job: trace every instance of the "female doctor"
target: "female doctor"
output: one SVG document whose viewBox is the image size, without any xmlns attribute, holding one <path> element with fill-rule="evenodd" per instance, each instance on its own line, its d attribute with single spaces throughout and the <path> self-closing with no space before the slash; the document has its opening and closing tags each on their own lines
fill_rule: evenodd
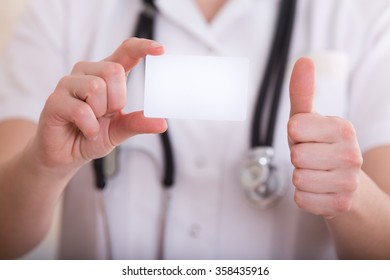
<svg viewBox="0 0 390 280">
<path fill-rule="evenodd" d="M 155 19 L 154 40 L 132 38 L 143 1 L 129 0 L 44 1 L 32 1 L 17 29 L 1 67 L 0 112 L 0 258 L 16 258 L 35 247 L 48 231 L 55 207 L 62 195 L 64 205 L 59 243 L 59 258 L 172 259 L 281 259 L 390 258 L 390 172 L 390 82 L 388 78 L 390 55 L 390 6 L 387 1 L 349 0 L 299 0 L 294 8 L 295 14 L 285 28 L 291 27 L 291 40 L 282 74 L 285 79 L 276 108 L 275 127 L 271 132 L 270 150 L 258 159 L 253 169 L 246 170 L 248 153 L 259 144 L 250 142 L 259 89 L 264 83 L 279 23 L 286 20 L 280 8 L 286 1 L 216 0 L 155 1 L 157 12 L 150 5 L 144 10 Z M 250 59 L 249 113 L 247 122 L 227 122 L 144 118 L 143 113 L 143 58 L 147 55 L 161 55 L 165 53 L 216 56 L 242 56 Z M 106 178 L 103 191 L 97 188 L 95 179 L 101 170 L 93 166 L 92 160 L 108 155 L 107 160 L 115 155 L 112 174 Z M 166 143 L 161 145 L 159 134 L 168 129 L 170 154 L 174 159 L 173 185 L 161 183 L 166 167 Z M 263 190 L 250 190 L 252 172 L 268 171 Z M 267 192 L 273 200 L 269 205 L 255 202 L 267 201 Z M 273 192 L 272 187 L 279 190 L 285 184 L 286 190 Z M 267 129 L 260 128 L 261 139 Z M 283 184 L 283 176 L 290 178 Z"/>
</svg>

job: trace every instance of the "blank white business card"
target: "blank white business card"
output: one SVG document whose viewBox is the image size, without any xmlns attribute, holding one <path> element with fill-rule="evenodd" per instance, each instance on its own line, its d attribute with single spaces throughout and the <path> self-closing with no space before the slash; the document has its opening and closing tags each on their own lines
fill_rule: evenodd
<svg viewBox="0 0 390 280">
<path fill-rule="evenodd" d="M 146 56 L 145 79 L 144 113 L 146 117 L 185 119 L 213 120 L 242 121 L 246 119 L 247 108 L 249 72 L 249 62 L 248 58 L 226 57 L 198 56 L 170 55 L 164 55 L 160 56 Z"/>
</svg>

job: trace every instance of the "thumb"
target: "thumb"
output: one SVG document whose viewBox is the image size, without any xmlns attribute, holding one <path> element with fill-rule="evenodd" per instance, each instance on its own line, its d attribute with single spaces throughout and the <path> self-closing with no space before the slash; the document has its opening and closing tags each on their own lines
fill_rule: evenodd
<svg viewBox="0 0 390 280">
<path fill-rule="evenodd" d="M 290 83 L 290 117 L 298 113 L 311 113 L 313 110 L 313 102 L 315 87 L 315 69 L 314 62 L 309 58 L 303 57 L 298 60 L 295 64 L 292 73 Z"/>
<path fill-rule="evenodd" d="M 138 111 L 127 114 L 118 116 L 111 124 L 109 134 L 111 142 L 114 146 L 118 145 L 127 139 L 138 134 L 153 133 L 164 133 L 167 129 L 167 123 L 165 119 L 159 118 L 148 118 L 144 117 L 143 111 Z"/>
</svg>

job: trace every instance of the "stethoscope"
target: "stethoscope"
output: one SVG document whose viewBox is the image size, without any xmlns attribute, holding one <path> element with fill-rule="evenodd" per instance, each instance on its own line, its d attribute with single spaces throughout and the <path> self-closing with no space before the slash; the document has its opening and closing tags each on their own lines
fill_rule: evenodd
<svg viewBox="0 0 390 280">
<path fill-rule="evenodd" d="M 266 209 L 275 204 L 285 193 L 288 185 L 283 172 L 273 165 L 273 158 L 274 154 L 273 141 L 278 108 L 288 58 L 290 43 L 292 35 L 295 14 L 296 0 L 281 0 L 275 32 L 262 82 L 258 92 L 257 100 L 252 122 L 250 150 L 243 161 L 239 176 L 241 185 L 248 199 L 260 209 Z M 158 10 L 153 0 L 143 0 L 144 7 L 139 16 L 134 35 L 135 37 L 154 39 L 154 21 Z M 169 189 L 174 185 L 175 169 L 173 150 L 168 131 L 160 135 L 163 148 L 164 172 L 162 185 L 165 189 Z M 105 166 L 105 158 L 94 160 L 94 168 L 97 188 L 103 190 L 106 184 L 107 172 Z M 271 104 L 270 108 L 265 109 L 265 104 Z"/>
</svg>

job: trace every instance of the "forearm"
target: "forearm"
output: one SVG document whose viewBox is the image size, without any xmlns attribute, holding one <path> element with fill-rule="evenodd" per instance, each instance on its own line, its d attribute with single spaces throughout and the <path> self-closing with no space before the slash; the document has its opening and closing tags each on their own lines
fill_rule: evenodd
<svg viewBox="0 0 390 280">
<path fill-rule="evenodd" d="M 359 186 L 352 203 L 351 210 L 332 219 L 327 220 L 331 232 L 335 241 L 339 257 L 345 259 L 390 259 L 390 196 L 376 185 L 377 184 L 372 180 L 362 171 L 359 177 Z"/>
<path fill-rule="evenodd" d="M 0 164 L 0 249 L 0 258 L 16 258 L 30 250 L 41 241 L 47 232 L 50 226 L 55 206 L 62 192 L 73 173 L 69 171 L 62 173 L 57 172 L 41 165 L 35 158 L 30 144 L 25 149 L 9 160 Z"/>
</svg>

